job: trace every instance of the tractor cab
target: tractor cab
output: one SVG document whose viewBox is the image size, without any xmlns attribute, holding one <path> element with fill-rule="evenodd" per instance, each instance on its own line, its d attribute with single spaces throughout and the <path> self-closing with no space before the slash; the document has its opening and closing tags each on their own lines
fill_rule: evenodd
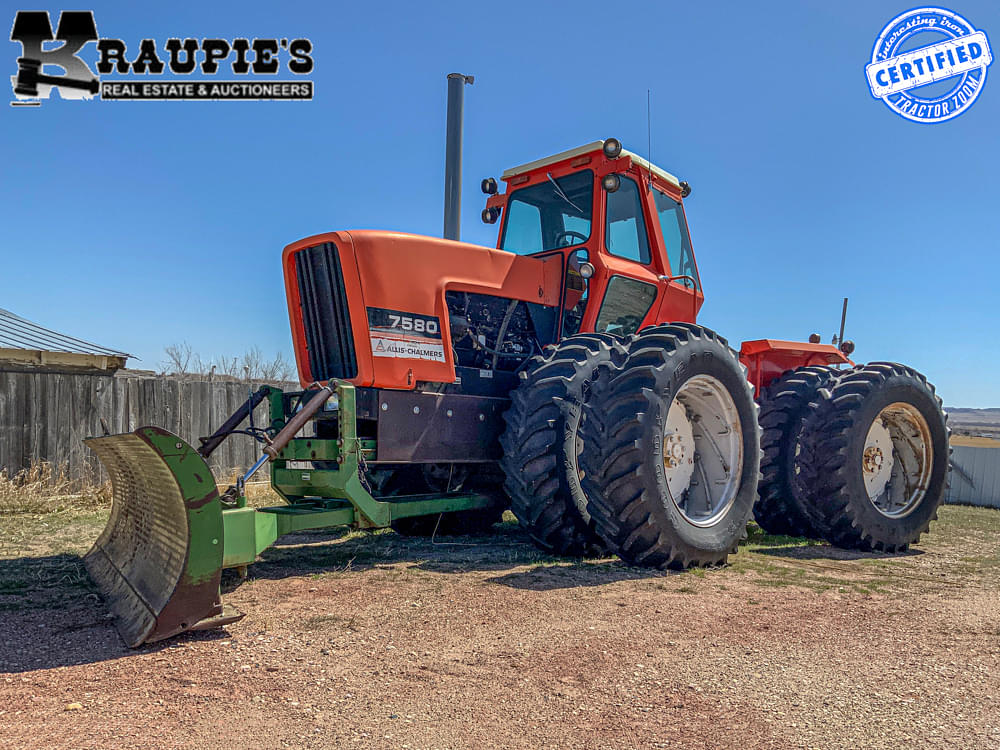
<svg viewBox="0 0 1000 750">
<path fill-rule="evenodd" d="M 693 322 L 704 299 L 681 200 L 691 192 L 687 184 L 636 155 L 624 150 L 616 139 L 603 140 L 506 170 L 501 177 L 507 192 L 499 194 L 496 180 L 483 180 L 482 190 L 490 196 L 482 219 L 488 223 L 500 222 L 497 249 L 537 257 L 562 256 L 566 275 L 562 300 L 561 338 L 587 330 L 627 335 L 661 319 Z"/>
</svg>

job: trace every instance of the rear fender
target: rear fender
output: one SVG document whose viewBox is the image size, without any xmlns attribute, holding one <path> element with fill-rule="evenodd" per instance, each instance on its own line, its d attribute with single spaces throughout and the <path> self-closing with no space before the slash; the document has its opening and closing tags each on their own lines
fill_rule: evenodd
<svg viewBox="0 0 1000 750">
<path fill-rule="evenodd" d="M 831 345 L 817 344 L 778 340 L 765 339 L 742 342 L 739 359 L 748 368 L 748 379 L 754 387 L 758 399 L 762 389 L 786 371 L 810 365 L 829 365 L 846 364 L 853 367 L 853 362 L 837 348 Z"/>
</svg>

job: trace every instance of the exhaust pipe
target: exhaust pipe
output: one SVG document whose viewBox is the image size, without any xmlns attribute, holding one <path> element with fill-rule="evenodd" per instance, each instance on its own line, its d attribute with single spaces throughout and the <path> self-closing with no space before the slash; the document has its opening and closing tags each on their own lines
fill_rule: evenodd
<svg viewBox="0 0 1000 750">
<path fill-rule="evenodd" d="M 474 84 L 474 77 L 458 73 L 452 73 L 447 76 L 448 86 L 445 185 L 444 220 L 443 235 L 445 239 L 460 240 L 461 181 L 462 161 L 462 139 L 464 108 L 464 86 Z"/>
</svg>

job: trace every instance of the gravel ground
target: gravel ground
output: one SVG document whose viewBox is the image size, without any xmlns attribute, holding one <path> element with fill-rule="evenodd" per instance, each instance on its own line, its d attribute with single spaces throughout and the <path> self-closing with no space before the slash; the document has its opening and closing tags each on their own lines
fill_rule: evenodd
<svg viewBox="0 0 1000 750">
<path fill-rule="evenodd" d="M 512 523 L 468 544 L 434 544 L 388 534 L 296 535 L 252 565 L 248 582 L 227 581 L 226 601 L 248 614 L 225 630 L 184 636 L 131 652 L 121 644 L 78 561 L 100 526 L 100 517 L 0 518 L 0 658 L 0 744 L 5 748 L 345 747 L 352 748 L 858 748 L 901 746 L 925 748 L 1000 748 L 1000 652 L 999 511 L 949 507 L 915 551 L 900 557 L 863 555 L 756 533 L 724 569 L 664 575 L 625 567 L 612 560 L 568 562 L 537 553 Z"/>
</svg>

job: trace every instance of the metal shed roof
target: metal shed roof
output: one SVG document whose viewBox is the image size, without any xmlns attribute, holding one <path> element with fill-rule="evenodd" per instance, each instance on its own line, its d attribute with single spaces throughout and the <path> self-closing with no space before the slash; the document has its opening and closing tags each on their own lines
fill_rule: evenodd
<svg viewBox="0 0 1000 750">
<path fill-rule="evenodd" d="M 132 355 L 85 341 L 48 329 L 0 308 L 0 347 L 4 348 L 74 353 L 127 358 Z"/>
</svg>

